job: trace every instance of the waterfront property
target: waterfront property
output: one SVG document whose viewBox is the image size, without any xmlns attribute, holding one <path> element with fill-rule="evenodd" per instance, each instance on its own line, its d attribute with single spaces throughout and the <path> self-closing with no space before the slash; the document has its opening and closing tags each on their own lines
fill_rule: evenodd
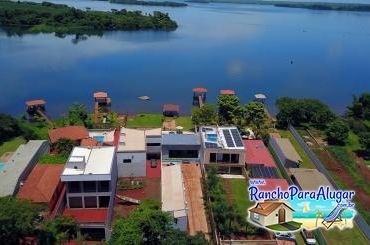
<svg viewBox="0 0 370 245">
<path fill-rule="evenodd" d="M 249 210 L 250 214 L 250 220 L 263 226 L 267 226 L 272 225 L 284 223 L 292 221 L 293 217 L 293 214 L 294 210 L 287 203 L 283 202 L 259 202 L 255 207 Z"/>
<path fill-rule="evenodd" d="M 50 143 L 55 143 L 60 139 L 65 138 L 73 140 L 79 143 L 84 139 L 85 139 L 89 138 L 89 133 L 85 127 L 83 126 L 65 126 L 67 127 L 63 127 L 49 130 L 48 134 Z"/>
<path fill-rule="evenodd" d="M 59 208 L 56 205 L 60 195 L 61 195 L 64 186 L 60 180 L 60 176 L 64 168 L 64 164 L 37 164 L 28 177 L 22 186 L 21 186 L 16 198 L 28 200 L 34 203 L 39 204 L 43 204 L 47 206 L 50 214 L 54 212 L 54 208 Z"/>
<path fill-rule="evenodd" d="M 180 164 L 162 164 L 162 175 L 161 179 L 162 199 L 162 210 L 168 212 L 173 216 L 174 220 L 174 226 L 183 231 L 187 231 L 188 227 L 187 206 L 184 183 L 182 172 Z"/>
<path fill-rule="evenodd" d="M 72 215 L 81 224 L 81 232 L 88 235 L 92 240 L 100 240 L 105 238 L 109 238 L 110 233 L 108 228 L 111 223 L 113 211 L 113 204 L 117 178 L 117 168 L 115 154 L 116 152 L 115 147 L 106 147 L 93 148 L 83 147 L 75 147 L 70 155 L 68 160 L 61 175 L 61 181 L 67 186 L 65 210 L 62 215 Z"/>
<path fill-rule="evenodd" d="M 124 128 L 122 128 L 120 132 L 119 142 L 117 148 L 117 160 L 118 176 L 123 177 L 146 176 L 146 142 L 145 133 L 143 130 Z"/>
<path fill-rule="evenodd" d="M 163 114 L 164 116 L 173 117 L 178 117 L 179 115 L 180 110 L 180 106 L 176 104 L 165 104 L 163 107 Z"/>
<path fill-rule="evenodd" d="M 20 186 L 26 179 L 33 169 L 37 163 L 41 156 L 45 155 L 49 150 L 49 145 L 47 141 L 41 140 L 32 140 L 27 143 L 20 145 L 16 151 L 0 171 L 0 196 L 15 195 L 18 191 Z"/>
<path fill-rule="evenodd" d="M 300 166 L 303 161 L 299 154 L 297 152 L 292 144 L 288 138 L 280 138 L 270 137 L 270 143 L 275 152 L 278 156 L 280 160 L 284 165 L 285 167 L 290 168 L 296 168 Z"/>
<path fill-rule="evenodd" d="M 198 134 L 178 134 L 174 132 L 164 132 L 162 136 L 162 160 L 165 161 L 172 161 L 172 160 L 192 162 L 199 162 L 201 146 L 200 139 Z"/>
<path fill-rule="evenodd" d="M 205 127 L 201 127 L 200 129 L 202 148 L 202 162 L 209 166 L 214 166 L 218 167 L 219 171 L 223 173 L 232 173 L 239 174 L 244 173 L 245 169 L 245 147 L 239 132 L 236 127 L 218 127 L 209 126 Z"/>
</svg>

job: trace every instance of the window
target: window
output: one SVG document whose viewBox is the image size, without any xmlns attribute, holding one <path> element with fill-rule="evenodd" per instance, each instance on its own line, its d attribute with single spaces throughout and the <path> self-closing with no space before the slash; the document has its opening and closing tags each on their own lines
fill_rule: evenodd
<svg viewBox="0 0 370 245">
<path fill-rule="evenodd" d="M 223 154 L 222 158 L 222 162 L 229 163 L 230 161 L 230 154 Z"/>
<path fill-rule="evenodd" d="M 216 153 L 210 153 L 210 158 L 209 162 L 212 163 L 216 163 Z"/>
<path fill-rule="evenodd" d="M 223 154 L 219 153 L 218 154 L 217 152 L 216 157 L 217 162 L 222 162 L 223 156 Z"/>
<path fill-rule="evenodd" d="M 133 161 L 130 159 L 123 159 L 123 163 L 131 163 Z"/>
<path fill-rule="evenodd" d="M 198 151 L 196 150 L 169 150 L 169 158 L 198 158 Z"/>
<path fill-rule="evenodd" d="M 68 192 L 71 193 L 81 193 L 81 187 L 80 182 L 74 181 L 72 182 L 68 182 Z"/>
<path fill-rule="evenodd" d="M 147 143 L 147 146 L 159 146 L 162 144 L 160 143 Z"/>
<path fill-rule="evenodd" d="M 255 213 L 253 213 L 253 219 L 257 220 L 261 219 L 260 218 L 259 214 Z"/>
<path fill-rule="evenodd" d="M 85 208 L 97 208 L 97 198 L 94 196 L 86 196 L 85 198 L 84 196 Z"/>
<path fill-rule="evenodd" d="M 110 182 L 108 181 L 102 181 L 98 182 L 98 191 L 101 192 L 109 192 L 110 190 Z"/>
<path fill-rule="evenodd" d="M 82 201 L 82 197 L 69 197 L 69 207 L 72 208 L 83 208 Z"/>
<path fill-rule="evenodd" d="M 231 163 L 239 163 L 239 154 L 231 154 Z"/>
<path fill-rule="evenodd" d="M 110 196 L 99 196 L 99 207 L 102 208 L 107 208 L 109 206 Z"/>
<path fill-rule="evenodd" d="M 96 182 L 94 181 L 86 181 L 84 182 L 83 183 L 83 188 L 84 192 L 96 192 Z"/>
</svg>

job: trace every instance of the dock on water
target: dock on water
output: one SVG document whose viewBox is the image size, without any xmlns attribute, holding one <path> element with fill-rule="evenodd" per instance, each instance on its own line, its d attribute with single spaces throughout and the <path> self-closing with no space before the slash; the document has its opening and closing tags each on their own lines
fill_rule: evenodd
<svg viewBox="0 0 370 245">
<path fill-rule="evenodd" d="M 208 91 L 206 88 L 194 88 L 193 91 L 193 105 L 201 108 L 206 101 L 206 95 Z"/>
<path fill-rule="evenodd" d="M 102 113 L 103 117 L 106 117 L 110 111 L 111 107 L 111 98 L 109 98 L 107 92 L 103 92 L 99 91 L 101 92 L 96 92 L 93 94 L 94 98 L 94 123 L 95 125 L 99 123 L 99 114 Z"/>
<path fill-rule="evenodd" d="M 34 100 L 26 101 L 26 109 L 30 120 L 32 120 L 33 119 L 35 115 L 37 115 L 44 119 L 48 124 L 53 125 L 53 123 L 51 119 L 46 113 L 46 101 L 41 99 L 37 99 L 39 100 Z"/>
</svg>

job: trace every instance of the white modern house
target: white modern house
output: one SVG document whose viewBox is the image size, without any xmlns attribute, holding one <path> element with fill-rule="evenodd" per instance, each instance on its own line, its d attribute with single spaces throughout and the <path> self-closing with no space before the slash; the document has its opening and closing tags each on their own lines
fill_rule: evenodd
<svg viewBox="0 0 370 245">
<path fill-rule="evenodd" d="M 118 177 L 127 177 L 146 176 L 146 145 L 145 130 L 122 128 L 120 132 L 119 142 L 117 148 L 117 161 Z"/>
<path fill-rule="evenodd" d="M 68 160 L 60 177 L 61 181 L 65 183 L 66 189 L 65 199 L 66 201 L 63 215 L 72 215 L 80 224 L 82 233 L 98 240 L 109 237 L 109 231 L 108 227 L 110 226 L 113 209 L 113 204 L 117 178 L 116 160 L 115 155 L 117 149 L 111 145 L 106 147 L 96 147 L 92 148 L 86 147 L 75 147 L 70 155 Z"/>
<path fill-rule="evenodd" d="M 170 213 L 174 218 L 174 226 L 179 229 L 183 231 L 187 231 L 188 225 L 187 208 L 187 204 L 185 194 L 185 190 L 184 181 L 180 164 L 162 164 L 162 175 L 161 182 L 162 194 L 161 198 L 162 202 L 162 210 Z"/>
</svg>

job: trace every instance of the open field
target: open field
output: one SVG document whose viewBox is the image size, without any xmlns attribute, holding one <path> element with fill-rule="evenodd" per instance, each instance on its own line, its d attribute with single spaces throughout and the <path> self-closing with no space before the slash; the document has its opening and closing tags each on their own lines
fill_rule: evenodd
<svg viewBox="0 0 370 245">
<path fill-rule="evenodd" d="M 26 143 L 26 140 L 22 137 L 15 137 L 17 138 L 13 138 L 13 139 L 6 142 L 1 145 L 0 146 L 0 156 L 1 156 L 6 152 L 14 152 L 21 144 Z"/>
<path fill-rule="evenodd" d="M 127 120 L 126 127 L 129 128 L 144 128 L 149 127 L 147 128 L 154 127 L 162 127 L 162 123 L 164 118 L 162 114 L 150 114 L 140 113 L 142 114 L 138 114 L 132 118 L 130 118 Z"/>
<path fill-rule="evenodd" d="M 187 117 L 183 116 L 184 117 L 179 117 L 175 119 L 177 127 L 178 126 L 182 126 L 184 129 L 184 131 L 193 131 L 194 129 L 194 127 L 193 123 L 191 119 L 191 117 Z"/>
</svg>

